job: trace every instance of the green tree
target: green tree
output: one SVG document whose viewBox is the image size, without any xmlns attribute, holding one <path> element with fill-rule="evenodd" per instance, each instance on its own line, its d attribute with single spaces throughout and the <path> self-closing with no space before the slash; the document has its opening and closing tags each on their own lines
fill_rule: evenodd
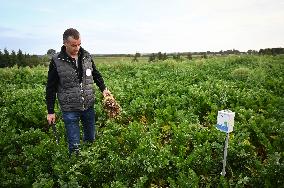
<svg viewBox="0 0 284 188">
<path fill-rule="evenodd" d="M 152 62 L 155 61 L 156 57 L 154 53 L 152 53 L 149 57 L 148 62 Z"/>
<path fill-rule="evenodd" d="M 14 50 L 13 49 L 10 55 L 10 66 L 13 66 L 17 64 L 18 60 L 17 61 L 17 56 Z"/>
<path fill-rule="evenodd" d="M 158 52 L 157 57 L 158 60 L 163 60 L 163 56 L 161 52 Z"/>
<path fill-rule="evenodd" d="M 10 56 L 9 52 L 5 47 L 4 50 L 3 59 L 3 63 L 4 67 L 6 67 L 10 66 Z"/>
<path fill-rule="evenodd" d="M 0 68 L 3 68 L 4 67 L 3 62 L 3 54 L 0 48 Z"/>
<path fill-rule="evenodd" d="M 202 55 L 202 58 L 207 59 L 208 57 L 207 53 L 205 51 Z"/>
<path fill-rule="evenodd" d="M 249 50 L 248 49 L 247 54 L 252 55 L 253 50 Z"/>
<path fill-rule="evenodd" d="M 17 53 L 18 65 L 19 66 L 26 66 L 26 60 L 25 62 L 26 59 L 21 50 L 19 49 Z"/>
<path fill-rule="evenodd" d="M 181 54 L 179 53 L 175 53 L 177 54 L 173 54 L 173 59 L 176 61 L 182 61 L 181 56 Z"/>
<path fill-rule="evenodd" d="M 132 60 L 132 62 L 138 62 L 138 57 L 142 56 L 141 55 L 140 53 L 136 52 Z"/>
<path fill-rule="evenodd" d="M 50 49 L 47 51 L 47 55 L 51 55 L 51 56 L 56 54 L 56 50 L 52 49 Z"/>
<path fill-rule="evenodd" d="M 187 54 L 187 58 L 188 60 L 192 60 L 193 58 L 192 59 L 192 55 L 189 51 Z"/>
<path fill-rule="evenodd" d="M 40 60 L 38 56 L 37 55 L 33 55 L 31 56 L 27 59 L 29 63 L 29 66 L 32 67 L 33 67 L 40 64 Z"/>
<path fill-rule="evenodd" d="M 164 60 L 168 59 L 168 57 L 166 53 L 164 53 L 163 56 L 162 60 L 163 59 Z"/>
</svg>

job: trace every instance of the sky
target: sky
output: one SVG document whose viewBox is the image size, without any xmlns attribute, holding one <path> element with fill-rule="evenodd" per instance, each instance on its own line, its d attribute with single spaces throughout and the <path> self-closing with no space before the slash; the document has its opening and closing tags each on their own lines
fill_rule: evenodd
<svg viewBox="0 0 284 188">
<path fill-rule="evenodd" d="M 20 49 L 25 53 L 41 55 L 45 54 L 49 48 L 59 51 L 62 45 L 62 34 L 68 28 L 75 28 L 81 33 L 82 47 L 93 54 L 108 54 L 119 53 L 132 54 L 137 52 L 141 53 L 174 52 L 192 52 L 215 51 L 234 49 L 245 51 L 252 49 L 257 50 L 263 48 L 284 47 L 284 0 L 139 0 L 39 0 L 0 0 L 0 51 L 4 49 L 17 51 Z"/>
</svg>

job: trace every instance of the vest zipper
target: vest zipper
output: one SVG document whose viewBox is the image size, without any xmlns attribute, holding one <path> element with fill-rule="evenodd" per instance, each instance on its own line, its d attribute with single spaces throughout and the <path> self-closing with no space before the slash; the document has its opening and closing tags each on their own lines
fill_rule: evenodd
<svg viewBox="0 0 284 188">
<path fill-rule="evenodd" d="M 85 100 L 83 96 L 83 92 L 84 92 L 82 83 L 80 83 L 80 89 L 82 97 L 81 99 L 83 100 L 83 110 L 85 110 L 85 106 L 84 101 Z"/>
</svg>

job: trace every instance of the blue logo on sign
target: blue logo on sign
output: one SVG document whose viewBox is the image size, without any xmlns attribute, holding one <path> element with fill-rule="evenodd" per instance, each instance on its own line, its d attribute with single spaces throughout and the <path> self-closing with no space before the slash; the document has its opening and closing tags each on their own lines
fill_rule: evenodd
<svg viewBox="0 0 284 188">
<path fill-rule="evenodd" d="M 224 124 L 217 124 L 216 127 L 217 129 L 224 132 L 228 132 L 228 127 L 227 122 L 224 122 Z"/>
</svg>

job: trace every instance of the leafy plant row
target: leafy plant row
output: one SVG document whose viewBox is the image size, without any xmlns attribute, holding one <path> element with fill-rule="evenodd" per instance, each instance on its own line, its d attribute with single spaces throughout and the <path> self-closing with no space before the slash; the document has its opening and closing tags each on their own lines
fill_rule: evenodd
<svg viewBox="0 0 284 188">
<path fill-rule="evenodd" d="M 26 68 L 9 68 L 1 69 L 0 106 L 1 135 L 0 144 L 1 169 L 0 178 L 1 186 L 6 187 L 32 186 L 37 187 L 175 187 L 275 187 L 283 185 L 284 165 L 283 140 L 284 136 L 283 111 L 283 58 L 276 56 L 234 56 L 191 60 L 180 62 L 168 60 L 156 63 L 110 63 L 97 65 L 103 75 L 108 86 L 124 110 L 119 119 L 108 119 L 101 105 L 102 96 L 96 87 L 96 141 L 91 145 L 82 144 L 81 156 L 69 158 L 63 123 L 58 106 L 56 108 L 58 118 L 57 126 L 60 137 L 60 144 L 56 145 L 52 131 L 46 128 L 45 86 L 47 71 L 46 67 Z M 221 177 L 223 150 L 225 134 L 215 129 L 217 111 L 228 108 L 236 113 L 234 131 L 230 135 L 226 177 Z"/>
</svg>

